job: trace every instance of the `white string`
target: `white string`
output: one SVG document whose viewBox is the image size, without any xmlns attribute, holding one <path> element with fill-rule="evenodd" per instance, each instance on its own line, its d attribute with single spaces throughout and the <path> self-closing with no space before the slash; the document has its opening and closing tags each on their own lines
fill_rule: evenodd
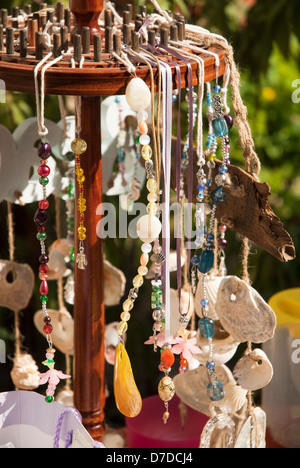
<svg viewBox="0 0 300 468">
<path fill-rule="evenodd" d="M 121 16 L 119 15 L 114 7 L 110 1 L 106 1 L 105 8 L 104 7 L 105 11 L 107 9 L 111 11 L 114 17 L 114 22 L 120 25 L 121 25 L 123 24 L 123 20 Z"/>
<path fill-rule="evenodd" d="M 82 100 L 81 96 L 75 96 L 75 104 L 76 124 L 76 134 L 79 138 L 82 128 L 81 109 Z M 79 64 L 79 68 L 82 68 L 85 60 L 84 56 L 82 56 L 80 61 Z M 71 62 L 71 66 L 72 68 L 76 68 L 76 63 L 73 57 L 72 56 Z"/>
<path fill-rule="evenodd" d="M 48 130 L 45 126 L 44 119 L 44 96 L 41 96 L 41 108 L 40 105 L 39 87 L 38 78 L 38 73 L 40 68 L 49 60 L 52 55 L 52 51 L 51 53 L 47 54 L 38 64 L 34 69 L 34 78 L 35 86 L 36 104 L 37 114 L 38 130 L 38 134 L 42 137 L 46 136 L 48 134 Z M 41 87 L 42 89 L 42 84 Z"/>
<path fill-rule="evenodd" d="M 151 0 L 151 2 L 155 8 L 161 15 L 161 16 L 165 18 L 170 25 L 173 21 L 174 21 L 172 17 L 165 11 L 161 8 L 156 0 Z"/>
<path fill-rule="evenodd" d="M 126 67 L 128 72 L 135 77 L 136 77 L 136 69 L 132 63 L 129 59 L 127 55 L 122 50 L 120 56 L 113 51 L 111 54 L 112 56 L 122 63 Z"/>
</svg>

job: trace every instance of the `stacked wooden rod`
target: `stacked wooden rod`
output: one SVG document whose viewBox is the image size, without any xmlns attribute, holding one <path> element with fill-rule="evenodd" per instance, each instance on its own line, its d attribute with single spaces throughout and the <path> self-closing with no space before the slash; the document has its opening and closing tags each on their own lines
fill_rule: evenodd
<svg viewBox="0 0 300 468">
<path fill-rule="evenodd" d="M 123 44 L 129 46 L 137 53 L 143 40 L 138 31 L 147 19 L 147 14 L 145 6 L 139 6 L 139 14 L 133 14 L 132 4 L 126 5 L 122 13 L 123 25 L 121 26 L 114 22 L 114 13 L 108 9 L 104 11 L 101 33 L 92 35 L 89 26 L 84 27 L 81 34 L 71 34 L 74 24 L 74 16 L 69 8 L 64 8 L 63 3 L 57 3 L 55 7 L 42 3 L 39 11 L 33 13 L 31 5 L 26 5 L 22 11 L 17 7 L 13 7 L 11 11 L 1 8 L 0 13 L 0 61 L 11 61 L 15 59 L 28 60 L 41 60 L 46 50 L 45 43 L 45 32 L 49 35 L 54 57 L 58 57 L 63 53 L 67 54 L 71 42 L 75 61 L 80 62 L 83 54 L 87 61 L 100 64 L 108 58 L 105 54 L 110 54 L 114 51 L 119 55 Z M 148 43 L 154 47 L 157 36 L 161 44 L 168 45 L 169 39 L 173 41 L 185 39 L 185 18 L 176 12 L 170 28 L 163 27 L 159 28 L 154 27 L 148 31 Z"/>
</svg>

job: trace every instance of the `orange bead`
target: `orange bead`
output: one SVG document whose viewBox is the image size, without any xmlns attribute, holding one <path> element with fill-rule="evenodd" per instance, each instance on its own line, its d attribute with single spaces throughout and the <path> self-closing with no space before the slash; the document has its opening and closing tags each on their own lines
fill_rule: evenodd
<svg viewBox="0 0 300 468">
<path fill-rule="evenodd" d="M 163 350 L 161 354 L 161 362 L 163 366 L 165 369 L 169 369 L 174 363 L 175 359 L 174 355 L 171 350 L 167 349 L 165 350 Z"/>
<path fill-rule="evenodd" d="M 148 133 L 148 127 L 146 123 L 147 122 L 141 121 L 140 121 L 138 125 L 139 131 L 144 135 Z"/>
<path fill-rule="evenodd" d="M 148 264 L 149 260 L 149 255 L 147 253 L 143 253 L 140 258 L 140 262 L 141 266 L 146 266 Z"/>
</svg>

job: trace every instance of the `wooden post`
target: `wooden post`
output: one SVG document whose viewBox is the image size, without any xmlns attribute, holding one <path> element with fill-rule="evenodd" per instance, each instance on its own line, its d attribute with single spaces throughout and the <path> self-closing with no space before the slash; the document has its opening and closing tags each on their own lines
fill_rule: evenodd
<svg viewBox="0 0 300 468">
<path fill-rule="evenodd" d="M 103 9 L 103 0 L 89 0 L 85 1 L 79 0 L 69 0 L 70 8 L 75 17 L 76 24 L 72 34 L 81 34 L 82 28 L 88 26 L 91 31 L 91 45 L 93 42 L 93 38 L 95 34 L 103 34 L 101 29 L 98 23 L 99 16 Z"/>
<path fill-rule="evenodd" d="M 105 380 L 104 336 L 105 322 L 104 310 L 103 265 L 103 248 L 102 241 L 97 235 L 96 228 L 98 220 L 96 216 L 96 209 L 102 200 L 102 168 L 101 145 L 101 97 L 82 97 L 81 115 L 82 129 L 79 136 L 86 141 L 88 150 L 81 158 L 81 163 L 86 179 L 84 187 L 87 209 L 85 215 L 85 225 L 87 229 L 87 238 L 84 244 L 88 262 L 85 270 L 80 270 L 75 265 L 75 294 L 74 317 L 75 330 L 74 335 L 75 344 L 74 367 L 74 400 L 75 406 L 82 416 L 84 425 L 94 440 L 99 440 L 104 431 L 103 425 L 105 400 Z M 78 211 L 76 210 L 76 233 L 78 225 Z M 78 244 L 76 246 L 75 256 L 78 252 Z"/>
</svg>

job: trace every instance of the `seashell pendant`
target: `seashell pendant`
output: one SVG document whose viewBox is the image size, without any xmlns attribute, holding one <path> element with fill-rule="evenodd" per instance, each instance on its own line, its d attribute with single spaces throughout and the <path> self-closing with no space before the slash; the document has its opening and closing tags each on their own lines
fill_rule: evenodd
<svg viewBox="0 0 300 468">
<path fill-rule="evenodd" d="M 139 414 L 142 408 L 142 400 L 135 382 L 129 357 L 123 344 L 119 343 L 116 348 L 115 356 L 114 379 L 114 391 L 116 406 L 123 415 L 130 418 L 135 417 Z"/>
</svg>

